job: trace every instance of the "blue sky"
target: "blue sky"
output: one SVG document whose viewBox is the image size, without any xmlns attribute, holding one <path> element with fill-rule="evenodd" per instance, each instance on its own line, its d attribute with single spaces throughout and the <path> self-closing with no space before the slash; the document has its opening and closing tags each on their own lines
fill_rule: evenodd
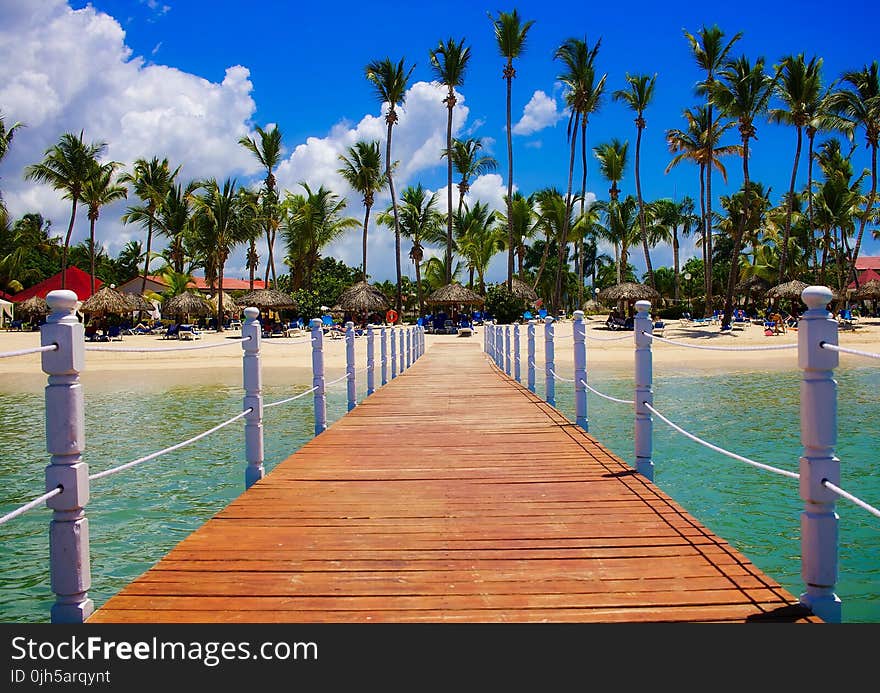
<svg viewBox="0 0 880 693">
<path fill-rule="evenodd" d="M 236 176 L 242 183 L 258 179 L 258 171 L 235 141 L 255 125 L 278 124 L 284 135 L 286 164 L 278 171 L 281 184 L 295 191 L 300 179 L 329 184 L 350 195 L 334 178 L 337 154 L 357 136 L 384 136 L 379 106 L 362 71 L 368 61 L 387 56 L 416 64 L 410 84 L 433 80 L 427 53 L 443 38 L 465 39 L 473 52 L 455 122 L 459 133 L 486 138 L 499 164 L 499 174 L 474 185 L 475 194 L 499 207 L 506 186 L 505 87 L 488 13 L 517 9 L 524 19 L 535 19 L 524 55 L 516 63 L 512 110 L 515 124 L 529 111 L 538 117 L 533 129 L 514 127 L 514 182 L 525 194 L 550 184 L 565 189 L 568 151 L 554 49 L 569 36 L 601 41 L 597 64 L 608 76 L 608 91 L 624 87 L 624 73 L 657 73 L 656 96 L 646 115 L 648 127 L 643 138 L 642 183 L 644 198 L 698 196 L 697 170 L 686 164 L 664 175 L 670 157 L 663 136 L 668 128 L 683 127 L 682 110 L 698 103 L 693 87 L 701 77 L 682 32 L 717 24 L 729 35 L 744 32 L 732 53 L 765 58 L 769 66 L 790 52 L 822 56 L 826 82 L 876 59 L 878 21 L 874 4 L 858 0 L 839 13 L 816 1 L 751 4 L 724 3 L 688 4 L 522 2 L 511 5 L 451 2 L 244 3 L 219 0 L 209 4 L 176 0 L 96 0 L 91 3 L 45 0 L 39 9 L 18 7 L 16 0 L 0 0 L 7 26 L 0 29 L 0 108 L 8 120 L 27 121 L 0 172 L 4 195 L 13 214 L 41 205 L 60 231 L 67 223 L 66 208 L 51 191 L 37 191 L 21 181 L 21 167 L 38 159 L 63 131 L 85 128 L 87 138 L 108 140 L 109 156 L 128 163 L 136 156 L 166 155 L 189 176 Z M 445 133 L 445 107 L 426 83 L 408 97 L 408 119 L 395 134 L 395 158 L 406 158 L 397 187 L 420 182 L 433 191 L 445 187 L 445 165 L 432 155 Z M 773 201 L 788 185 L 795 140 L 794 131 L 760 122 L 751 160 L 752 177 L 772 187 Z M 608 98 L 587 129 L 589 147 L 613 137 L 629 140 L 634 155 L 635 131 L 632 114 Z M 370 272 L 374 280 L 393 277 L 388 229 L 372 229 Z M 113 220 L 117 210 L 108 210 L 98 235 L 112 252 L 142 232 Z M 741 184 L 741 162 L 728 159 L 729 183 L 713 180 L 716 196 L 730 194 Z M 329 250 L 352 264 L 359 263 L 359 237 L 355 232 Z M 589 161 L 588 188 L 604 198 L 607 184 L 599 179 L 595 159 Z M 856 169 L 870 164 L 862 132 L 857 133 Z M 654 264 L 672 264 L 669 248 L 658 247 Z M 621 186 L 625 194 L 634 192 L 632 161 Z M 865 238 L 864 254 L 880 254 L 877 242 Z M 361 202 L 351 194 L 350 214 L 361 217 Z M 241 257 L 232 258 L 232 275 L 243 274 Z M 504 262 L 496 262 L 488 279 L 500 278 Z M 75 231 L 75 241 L 85 237 L 85 223 Z M 632 260 L 642 270 L 641 253 L 633 253 Z M 797 185 L 806 181 L 805 161 Z"/>
</svg>

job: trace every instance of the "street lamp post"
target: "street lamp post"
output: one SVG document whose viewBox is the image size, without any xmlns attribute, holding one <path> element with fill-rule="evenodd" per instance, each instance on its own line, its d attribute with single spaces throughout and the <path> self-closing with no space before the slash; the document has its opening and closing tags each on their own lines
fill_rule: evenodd
<svg viewBox="0 0 880 693">
<path fill-rule="evenodd" d="M 691 272 L 687 272 L 683 275 L 687 284 L 688 296 L 688 312 L 692 311 L 691 310 L 691 286 L 690 281 L 692 277 Z"/>
</svg>

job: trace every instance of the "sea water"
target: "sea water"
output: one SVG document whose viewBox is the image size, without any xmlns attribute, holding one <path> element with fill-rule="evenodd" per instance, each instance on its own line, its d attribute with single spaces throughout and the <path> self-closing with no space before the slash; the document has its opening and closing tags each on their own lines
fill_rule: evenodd
<svg viewBox="0 0 880 693">
<path fill-rule="evenodd" d="M 90 521 L 92 586 L 89 593 L 98 607 L 163 557 L 174 546 L 244 491 L 243 425 L 238 422 L 198 442 L 115 475 L 92 481 L 87 513 Z M 802 507 L 796 480 L 769 473 L 705 449 L 654 420 L 655 483 L 694 516 L 796 596 L 803 591 L 800 569 L 799 517 Z M 668 418 L 709 441 L 753 460 L 796 472 L 800 451 L 797 370 L 662 377 L 655 373 L 654 406 Z M 86 457 L 92 474 L 135 459 L 205 431 L 241 411 L 242 388 L 229 385 L 179 385 L 147 392 L 135 388 L 86 393 Z M 0 622 L 47 623 L 54 598 L 48 583 L 48 528 L 51 512 L 41 507 L 0 526 Z M 841 368 L 836 374 L 839 392 L 838 449 L 842 487 L 873 505 L 880 506 L 880 477 L 875 462 L 880 433 L 880 368 Z M 46 463 L 42 393 L 0 393 L 0 515 L 41 493 Z M 880 520 L 843 498 L 836 503 L 840 521 L 838 594 L 843 602 L 843 622 L 880 622 Z M 312 396 L 308 397 L 264 411 L 265 465 L 267 472 L 313 436 Z M 589 395 L 589 431 L 626 462 L 633 463 L 633 408 Z M 589 374 L 592 387 L 623 400 L 632 398 L 632 377 L 624 374 Z M 269 383 L 264 384 L 264 401 L 276 401 L 308 388 L 310 383 Z M 346 411 L 345 381 L 328 389 L 328 422 L 340 418 Z M 557 408 L 574 420 L 573 386 L 560 382 L 557 386 Z M 543 394 L 544 386 L 539 374 L 537 392 Z"/>
</svg>

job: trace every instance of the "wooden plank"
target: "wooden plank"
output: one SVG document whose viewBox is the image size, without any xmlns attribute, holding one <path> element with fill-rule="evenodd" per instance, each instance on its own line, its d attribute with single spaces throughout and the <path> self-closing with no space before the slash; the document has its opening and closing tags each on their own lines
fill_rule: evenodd
<svg viewBox="0 0 880 693">
<path fill-rule="evenodd" d="M 703 622 L 766 620 L 819 622 L 798 606 L 795 598 L 656 487 L 558 412 L 487 362 L 477 342 L 436 343 L 426 356 L 308 443 L 177 546 L 165 558 L 96 611 L 89 622 L 462 622 L 466 621 Z"/>
</svg>

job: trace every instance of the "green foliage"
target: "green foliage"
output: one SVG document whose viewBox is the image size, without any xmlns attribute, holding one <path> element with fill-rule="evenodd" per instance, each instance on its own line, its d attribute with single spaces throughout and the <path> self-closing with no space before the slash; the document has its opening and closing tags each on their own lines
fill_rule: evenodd
<svg viewBox="0 0 880 693">
<path fill-rule="evenodd" d="M 507 288 L 505 284 L 500 284 L 489 287 L 486 296 L 485 311 L 489 313 L 497 322 L 504 324 L 511 323 L 521 318 L 523 313 L 527 308 L 525 301 L 511 293 Z"/>
<path fill-rule="evenodd" d="M 322 314 L 321 306 L 328 304 L 322 303 L 318 292 L 313 289 L 304 289 L 302 288 L 295 291 L 291 294 L 296 301 L 298 307 L 297 312 L 299 317 L 302 317 L 304 321 L 308 322 L 313 318 L 320 318 Z M 278 277 L 280 287 L 282 277 Z"/>
</svg>

